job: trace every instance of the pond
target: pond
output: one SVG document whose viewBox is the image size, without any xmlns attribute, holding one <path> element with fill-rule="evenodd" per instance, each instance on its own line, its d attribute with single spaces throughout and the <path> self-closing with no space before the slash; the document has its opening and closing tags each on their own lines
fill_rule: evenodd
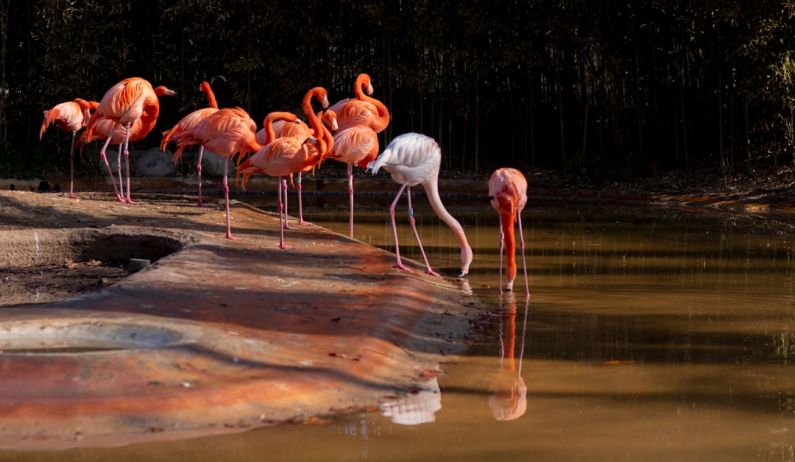
<svg viewBox="0 0 795 462">
<path fill-rule="evenodd" d="M 521 270 L 513 294 L 499 295 L 497 216 L 486 201 L 445 200 L 450 211 L 463 223 L 476 255 L 467 287 L 488 306 L 481 316 L 484 331 L 464 356 L 453 358 L 440 377 L 429 380 L 426 389 L 376 412 L 342 416 L 313 425 L 287 425 L 216 437 L 106 449 L 78 449 L 46 453 L 0 452 L 2 460 L 93 460 L 366 461 L 656 460 L 731 461 L 795 461 L 795 346 L 795 304 L 793 235 L 790 227 L 752 218 L 656 208 L 602 207 L 594 205 L 530 204 L 523 215 L 532 298 L 525 300 Z M 449 277 L 457 273 L 459 252 L 454 235 L 433 214 L 423 196 L 414 198 L 418 226 L 433 268 Z M 364 198 L 357 203 L 356 238 L 390 250 L 393 246 L 386 208 L 389 198 Z M 307 197 L 306 219 L 347 234 L 346 196 Z M 408 258 L 420 259 L 401 204 L 398 209 L 402 253 Z M 274 197 L 263 197 L 260 206 L 273 210 Z"/>
</svg>

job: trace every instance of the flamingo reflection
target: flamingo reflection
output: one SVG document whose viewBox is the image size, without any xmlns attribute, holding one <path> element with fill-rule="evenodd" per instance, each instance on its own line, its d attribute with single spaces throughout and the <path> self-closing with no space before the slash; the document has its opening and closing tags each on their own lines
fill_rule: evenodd
<svg viewBox="0 0 795 462">
<path fill-rule="evenodd" d="M 504 292 L 500 298 L 500 304 L 502 311 L 500 326 L 501 353 L 500 358 L 500 367 L 489 388 L 489 405 L 492 409 L 494 418 L 499 421 L 505 421 L 517 419 L 526 412 L 527 404 L 527 388 L 521 374 L 525 340 L 525 336 L 530 297 L 526 297 L 518 363 L 518 369 L 515 360 L 517 306 L 514 292 Z"/>
</svg>

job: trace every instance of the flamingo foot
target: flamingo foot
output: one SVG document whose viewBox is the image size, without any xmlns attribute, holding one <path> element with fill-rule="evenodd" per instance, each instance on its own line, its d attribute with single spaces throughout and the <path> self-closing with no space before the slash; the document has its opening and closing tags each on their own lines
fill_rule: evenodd
<svg viewBox="0 0 795 462">
<path fill-rule="evenodd" d="M 514 282 L 513 280 L 509 280 L 511 281 L 507 281 L 505 285 L 505 290 L 508 291 L 512 291 Z"/>
<path fill-rule="evenodd" d="M 198 202 L 198 207 L 203 207 L 203 202 L 200 197 L 197 202 Z"/>
<path fill-rule="evenodd" d="M 125 198 L 117 194 L 116 197 L 116 202 L 122 203 L 126 203 L 126 202 Z"/>
<path fill-rule="evenodd" d="M 402 261 L 397 261 L 394 267 L 409 273 L 413 274 L 415 271 L 402 263 Z"/>
<path fill-rule="evenodd" d="M 134 201 L 130 198 L 126 198 L 125 200 L 124 198 L 124 202 L 128 204 L 137 205 L 142 203 L 138 201 Z"/>
<path fill-rule="evenodd" d="M 230 233 L 232 232 L 227 232 L 226 236 L 226 239 L 231 240 L 237 240 L 239 239 L 235 237 Z"/>
<path fill-rule="evenodd" d="M 70 199 L 76 200 L 77 198 L 74 194 L 70 193 L 69 193 L 67 197 Z"/>
<path fill-rule="evenodd" d="M 434 271 L 429 267 L 430 268 L 426 268 L 425 273 L 436 277 L 442 278 L 442 276 L 436 272 Z"/>
</svg>

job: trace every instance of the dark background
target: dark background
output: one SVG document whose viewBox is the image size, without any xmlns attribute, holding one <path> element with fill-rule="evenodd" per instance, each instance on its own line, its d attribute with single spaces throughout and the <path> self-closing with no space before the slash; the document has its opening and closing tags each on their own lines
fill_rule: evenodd
<svg viewBox="0 0 795 462">
<path fill-rule="evenodd" d="M 442 146 L 447 170 L 484 175 L 497 166 L 546 169 L 596 178 L 632 178 L 676 169 L 691 172 L 706 168 L 727 174 L 792 164 L 795 141 L 795 39 L 793 35 L 795 2 L 769 1 L 497 1 L 405 0 L 384 2 L 307 0 L 302 2 L 190 0 L 183 1 L 45 0 L 26 2 L 0 0 L 0 175 L 26 177 L 64 171 L 68 164 L 68 135 L 51 128 L 40 143 L 37 136 L 43 110 L 75 97 L 98 100 L 119 79 L 136 75 L 177 90 L 178 97 L 162 100 L 158 126 L 136 149 L 158 145 L 160 134 L 188 112 L 207 104 L 198 82 L 211 79 L 221 107 L 241 105 L 259 122 L 271 110 L 286 109 L 298 112 L 301 95 L 315 84 L 329 88 L 332 102 L 352 94 L 352 82 L 360 71 L 374 77 L 375 96 L 386 103 L 394 117 L 381 142 L 406 131 L 419 131 L 435 137 Z M 97 156 L 84 156 L 80 167 L 87 170 Z"/>
</svg>

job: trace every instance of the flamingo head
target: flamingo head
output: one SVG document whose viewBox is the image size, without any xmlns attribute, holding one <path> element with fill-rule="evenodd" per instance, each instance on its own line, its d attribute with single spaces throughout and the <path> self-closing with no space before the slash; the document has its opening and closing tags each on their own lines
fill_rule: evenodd
<svg viewBox="0 0 795 462">
<path fill-rule="evenodd" d="M 154 89 L 155 93 L 158 97 L 167 96 L 175 96 L 176 92 L 164 86 L 159 86 Z"/>
<path fill-rule="evenodd" d="M 321 87 L 313 87 L 307 94 L 307 96 L 312 97 L 319 101 L 324 109 L 329 106 L 328 92 L 325 88 Z"/>
<path fill-rule="evenodd" d="M 200 82 L 199 91 L 207 93 L 207 92 L 212 90 L 211 89 L 209 82 L 205 81 Z"/>
<path fill-rule="evenodd" d="M 356 86 L 360 88 L 364 88 L 367 94 L 368 95 L 372 95 L 374 91 L 371 81 L 371 77 L 366 73 L 362 73 L 357 76 L 356 82 Z"/>
<path fill-rule="evenodd" d="M 320 117 L 323 123 L 330 131 L 334 131 L 338 130 L 339 126 L 337 120 L 337 116 L 334 110 L 325 110 Z"/>
</svg>

